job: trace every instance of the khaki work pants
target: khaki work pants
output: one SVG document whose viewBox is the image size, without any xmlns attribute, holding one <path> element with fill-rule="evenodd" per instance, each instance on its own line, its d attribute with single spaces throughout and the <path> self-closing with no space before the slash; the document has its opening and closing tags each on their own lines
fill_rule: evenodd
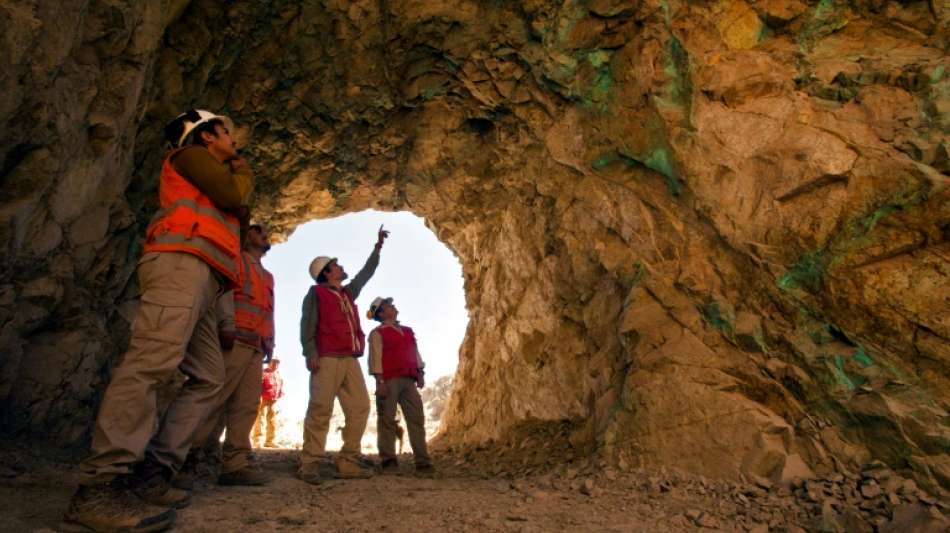
<svg viewBox="0 0 950 533">
<path fill-rule="evenodd" d="M 339 398 L 345 421 L 342 435 L 343 443 L 339 456 L 347 458 L 354 458 L 359 455 L 361 448 L 360 442 L 366 427 L 370 408 L 369 397 L 358 359 L 352 355 L 345 357 L 320 357 L 319 370 L 310 375 L 310 398 L 304 425 L 304 441 L 300 456 L 301 466 L 317 462 L 324 456 L 327 434 L 335 398 Z"/>
<path fill-rule="evenodd" d="M 105 392 L 95 424 L 90 455 L 80 466 L 81 470 L 92 477 L 92 483 L 105 481 L 117 474 L 127 474 L 146 454 L 159 463 L 177 472 L 184 461 L 198 425 L 210 413 L 224 380 L 225 370 L 218 338 L 215 305 L 219 285 L 210 267 L 196 256 L 186 253 L 162 252 L 144 254 L 137 267 L 142 299 L 132 326 L 130 343 Z M 159 426 L 157 422 L 156 388 L 172 379 L 177 368 L 188 376 L 179 393 L 171 403 Z"/>
<path fill-rule="evenodd" d="M 276 400 L 266 400 L 262 399 L 260 402 L 257 417 L 254 428 L 252 439 L 253 442 L 258 442 L 263 434 L 265 437 L 264 446 L 270 446 L 274 444 L 276 428 L 275 424 L 276 408 L 275 406 Z"/>
<path fill-rule="evenodd" d="M 380 458 L 384 460 L 396 458 L 395 443 L 397 430 L 396 413 L 397 405 L 401 408 L 406 421 L 408 434 L 416 465 L 426 465 L 430 464 L 425 434 L 425 413 L 423 403 L 417 388 L 415 379 L 411 377 L 400 377 L 388 380 L 384 383 L 387 393 L 384 397 L 377 395 L 376 399 L 377 407 L 377 444 Z"/>
<path fill-rule="evenodd" d="M 260 349 L 236 340 L 233 348 L 224 354 L 225 366 L 225 383 L 215 405 L 211 416 L 204 420 L 195 435 L 194 448 L 204 447 L 211 436 L 219 438 L 220 434 L 214 435 L 222 417 L 226 428 L 224 444 L 222 450 L 222 473 L 234 472 L 249 467 L 251 447 L 250 433 L 254 424 L 261 391 L 263 353 Z"/>
</svg>

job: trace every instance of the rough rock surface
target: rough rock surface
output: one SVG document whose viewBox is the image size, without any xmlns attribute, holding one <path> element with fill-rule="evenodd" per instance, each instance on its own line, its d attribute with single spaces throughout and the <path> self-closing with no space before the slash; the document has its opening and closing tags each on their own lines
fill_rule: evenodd
<svg viewBox="0 0 950 533">
<path fill-rule="evenodd" d="M 471 320 L 443 426 L 446 446 L 505 441 L 551 426 L 574 455 L 598 454 L 624 468 L 674 465 L 698 475 L 774 483 L 853 472 L 874 459 L 934 492 L 950 488 L 950 206 L 948 8 L 942 2 L 806 0 L 634 1 L 323 0 L 220 3 L 215 0 L 65 0 L 50 2 L 20 0 L 0 5 L 0 241 L 5 247 L 0 269 L 0 393 L 3 433 L 72 444 L 83 440 L 104 383 L 125 341 L 137 290 L 132 276 L 144 226 L 154 208 L 161 125 L 184 107 L 200 105 L 233 115 L 260 177 L 255 216 L 285 233 L 306 220 L 367 208 L 412 210 L 426 221 L 462 261 Z"/>
</svg>

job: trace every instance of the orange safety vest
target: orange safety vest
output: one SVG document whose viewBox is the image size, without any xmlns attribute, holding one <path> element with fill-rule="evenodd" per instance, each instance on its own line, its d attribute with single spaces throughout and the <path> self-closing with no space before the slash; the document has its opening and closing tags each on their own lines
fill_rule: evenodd
<svg viewBox="0 0 950 533">
<path fill-rule="evenodd" d="M 151 221 L 147 230 L 144 248 L 144 252 L 182 252 L 196 255 L 235 284 L 239 282 L 240 227 L 238 219 L 222 210 L 204 193 L 186 178 L 177 172 L 171 162 L 172 157 L 182 149 L 170 152 L 163 164 L 159 186 L 160 208 Z"/>
<path fill-rule="evenodd" d="M 248 253 L 243 251 L 240 266 L 240 285 L 234 292 L 234 304 L 236 335 L 237 339 L 253 346 L 259 346 L 262 340 L 273 338 L 274 334 L 274 324 L 273 320 L 274 298 L 273 294 L 274 286 L 273 276 Z"/>
</svg>

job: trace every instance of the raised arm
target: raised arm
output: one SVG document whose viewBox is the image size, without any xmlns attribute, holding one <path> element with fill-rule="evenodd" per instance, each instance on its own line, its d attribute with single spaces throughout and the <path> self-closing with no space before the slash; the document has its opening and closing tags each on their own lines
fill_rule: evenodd
<svg viewBox="0 0 950 533">
<path fill-rule="evenodd" d="M 377 243 L 375 244 L 374 249 L 361 270 L 356 274 L 351 282 L 343 288 L 349 292 L 349 294 L 354 300 L 358 297 L 365 285 L 373 275 L 379 263 L 381 249 L 385 240 L 388 236 L 389 232 L 385 230 L 380 226 Z"/>
</svg>

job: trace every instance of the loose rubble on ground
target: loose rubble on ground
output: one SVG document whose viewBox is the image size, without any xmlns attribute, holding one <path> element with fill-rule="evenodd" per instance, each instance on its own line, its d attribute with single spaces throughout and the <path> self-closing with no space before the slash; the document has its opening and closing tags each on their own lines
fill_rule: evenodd
<svg viewBox="0 0 950 533">
<path fill-rule="evenodd" d="M 414 477 L 409 461 L 403 461 L 399 475 L 378 475 L 368 480 L 330 480 L 313 487 L 293 478 L 297 452 L 290 450 L 257 450 L 256 461 L 273 479 L 264 487 L 221 488 L 212 484 L 209 470 L 198 484 L 192 505 L 179 513 L 178 530 L 201 532 L 237 531 L 252 528 L 256 531 L 515 531 L 519 532 L 566 531 L 688 531 L 697 530 L 749 532 L 947 532 L 948 501 L 939 499 L 879 463 L 870 463 L 860 472 L 792 482 L 788 487 L 767 482 L 730 482 L 691 475 L 669 469 L 617 468 L 596 459 L 576 460 L 548 467 L 512 461 L 511 456 L 490 447 L 442 450 L 434 456 L 438 473 L 430 477 Z M 5 452 L 0 469 L 0 531 L 57 532 L 61 512 L 79 477 L 71 462 L 52 461 L 23 451 Z M 552 462 L 561 458 L 554 452 Z"/>
</svg>

